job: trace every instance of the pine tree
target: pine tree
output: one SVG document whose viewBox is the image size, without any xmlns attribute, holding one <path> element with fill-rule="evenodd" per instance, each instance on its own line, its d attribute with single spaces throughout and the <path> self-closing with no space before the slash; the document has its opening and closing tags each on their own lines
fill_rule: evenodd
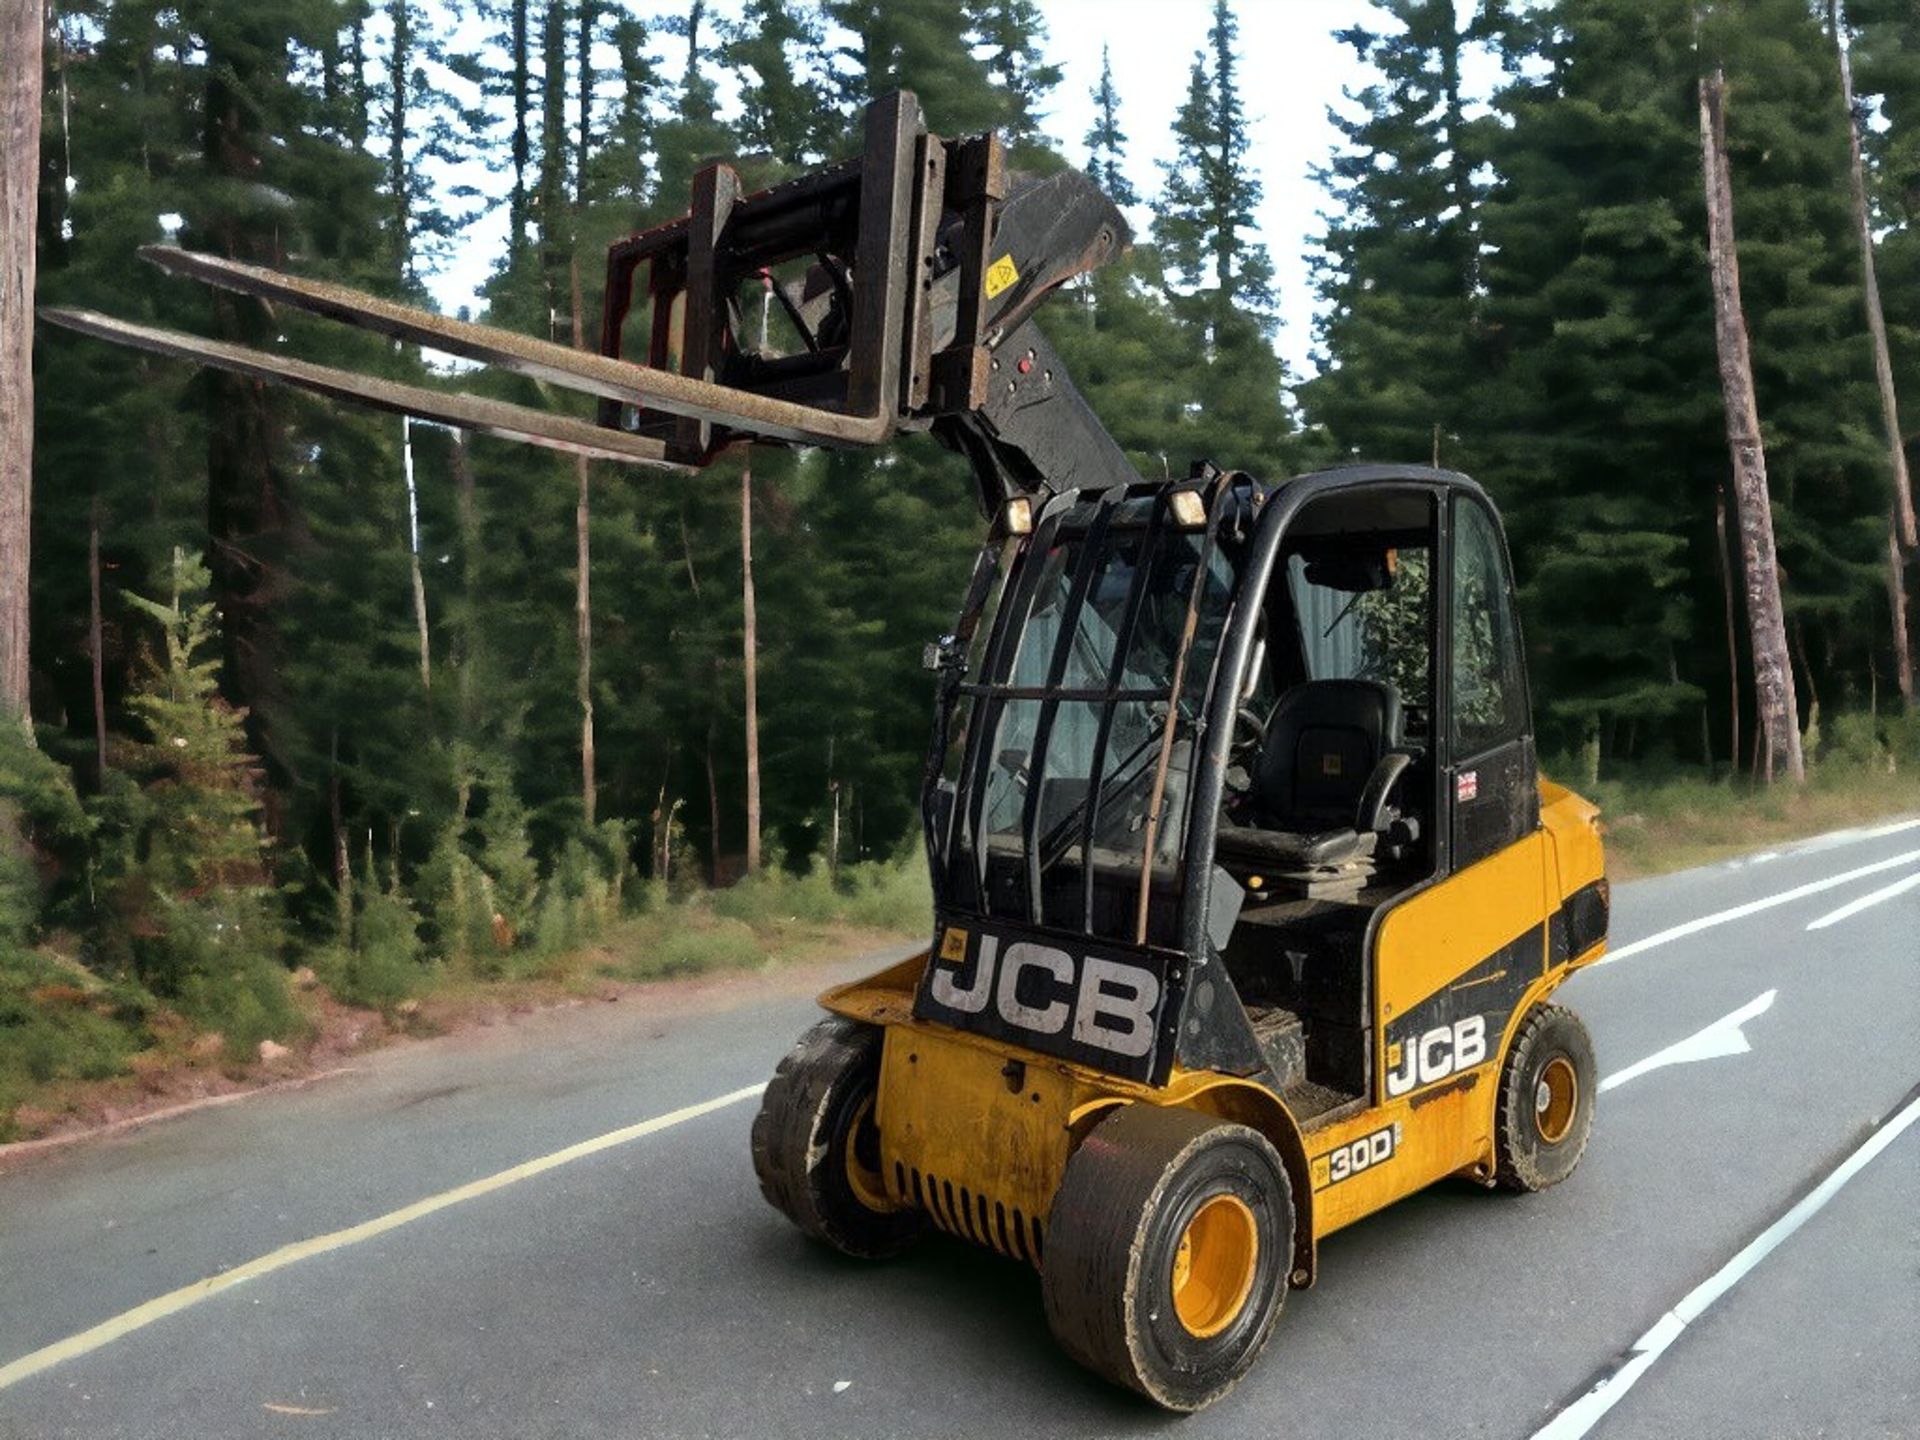
<svg viewBox="0 0 1920 1440">
<path fill-rule="evenodd" d="M 1676 742 L 1691 730 L 1696 751 L 1704 692 L 1723 687 L 1713 502 L 1726 465 L 1717 395 L 1701 381 L 1715 372 L 1699 192 L 1689 8 L 1682 0 L 1650 6 L 1631 0 L 1564 0 L 1553 13 L 1506 35 L 1509 86 L 1494 101 L 1505 123 L 1489 130 L 1489 158 L 1499 177 L 1483 206 L 1487 377 L 1471 394 L 1462 442 L 1506 517 L 1528 619 L 1542 751 L 1624 754 L 1635 725 Z"/>
<path fill-rule="evenodd" d="M 1177 426 L 1165 436 L 1164 448 L 1176 455 L 1270 476 L 1290 470 L 1292 420 L 1284 402 L 1286 372 L 1270 344 L 1276 323 L 1271 290 L 1272 267 L 1263 245 L 1249 238 L 1262 187 L 1248 160 L 1251 142 L 1238 84 L 1237 26 L 1228 0 L 1215 0 L 1208 51 L 1195 54 L 1186 97 L 1175 119 L 1176 157 L 1164 165 L 1164 186 L 1155 203 L 1152 230 L 1174 314 L 1181 320 L 1180 343 L 1164 363 L 1189 386 Z"/>
<path fill-rule="evenodd" d="M 1346 97 L 1359 116 L 1332 116 L 1348 147 L 1317 174 L 1333 205 L 1318 278 L 1325 313 L 1318 326 L 1323 371 L 1302 388 L 1301 400 L 1311 421 L 1325 427 L 1339 453 L 1380 459 L 1461 463 L 1452 441 L 1467 428 L 1469 389 L 1461 383 L 1475 365 L 1475 307 L 1479 280 L 1475 133 L 1465 119 L 1460 64 L 1472 38 L 1459 26 L 1452 0 L 1388 0 L 1380 6 L 1381 29 L 1353 26 L 1338 35 L 1379 78 Z"/>
<path fill-rule="evenodd" d="M 741 76 L 739 149 L 763 152 L 782 166 L 797 167 L 813 162 L 825 153 L 837 127 L 821 73 L 827 61 L 823 20 L 815 8 L 779 0 L 750 0 L 739 21 L 722 26 L 721 60 Z"/>
<path fill-rule="evenodd" d="M 1251 139 L 1238 82 L 1237 24 L 1229 0 L 1215 0 L 1207 52 L 1196 53 L 1189 75 L 1188 93 L 1175 120 L 1176 157 L 1164 165 L 1164 190 L 1155 212 L 1154 233 L 1171 271 L 1188 287 L 1207 294 L 1209 319 L 1224 331 L 1236 315 L 1252 315 L 1269 334 L 1273 325 L 1272 267 L 1263 245 L 1249 239 L 1264 187 L 1250 164 Z"/>
<path fill-rule="evenodd" d="M 1108 46 L 1103 43 L 1101 77 L 1093 93 L 1096 117 L 1084 140 L 1088 148 L 1087 172 L 1116 205 L 1126 207 L 1138 204 L 1139 196 L 1124 171 L 1127 137 L 1120 128 L 1118 119 L 1119 99 L 1114 87 Z"/>
</svg>

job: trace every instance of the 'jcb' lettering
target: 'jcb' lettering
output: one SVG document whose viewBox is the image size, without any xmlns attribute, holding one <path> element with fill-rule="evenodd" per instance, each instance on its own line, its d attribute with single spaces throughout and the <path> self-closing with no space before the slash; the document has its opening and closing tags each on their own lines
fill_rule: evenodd
<svg viewBox="0 0 1920 1440">
<path fill-rule="evenodd" d="M 997 1006 L 1001 1016 L 1011 1024 L 1043 1034 L 1053 1034 L 1064 1028 L 1069 1016 L 1069 1005 L 1057 998 L 1042 1005 L 1029 1004 L 1020 999 L 1021 981 L 1030 972 L 1046 972 L 1061 986 L 1070 986 L 1073 978 L 1072 959 L 1063 951 L 1029 942 L 1015 942 L 1007 947 L 996 993 Z"/>
<path fill-rule="evenodd" d="M 1487 1052 L 1485 1018 L 1480 1015 L 1470 1015 L 1446 1026 L 1428 1031 L 1400 1045 L 1402 1063 L 1387 1074 L 1387 1091 L 1390 1097 L 1400 1095 L 1481 1063 Z"/>
<path fill-rule="evenodd" d="M 944 944 L 931 978 L 931 995 L 941 1005 L 966 1014 L 978 1013 L 985 1009 L 991 994 L 999 942 L 997 937 L 986 935 L 980 937 L 978 955 L 971 984 L 963 988 L 956 981 L 966 968 L 964 949 L 964 932 L 949 931 L 949 938 L 956 933 L 963 937 L 959 955 L 949 954 L 951 946 Z"/>
<path fill-rule="evenodd" d="M 1143 1057 L 1152 1051 L 1156 1037 L 1155 1013 L 1161 997 L 1161 983 L 1152 970 L 1117 960 L 1091 955 L 1077 962 L 1069 952 L 1033 941 L 1013 941 L 1002 950 L 998 936 L 980 935 L 969 960 L 963 946 L 943 943 L 932 961 L 929 997 L 942 1008 L 964 1015 L 983 1014 L 990 1007 L 1007 1025 L 1042 1036 L 1070 1032 L 1073 1042 L 1127 1057 Z"/>
<path fill-rule="evenodd" d="M 1153 1045 L 1152 1016 L 1159 997 L 1158 978 L 1143 968 L 1089 955 L 1084 964 L 1077 998 L 1073 1032 L 1075 1040 L 1133 1057 L 1146 1055 Z"/>
</svg>

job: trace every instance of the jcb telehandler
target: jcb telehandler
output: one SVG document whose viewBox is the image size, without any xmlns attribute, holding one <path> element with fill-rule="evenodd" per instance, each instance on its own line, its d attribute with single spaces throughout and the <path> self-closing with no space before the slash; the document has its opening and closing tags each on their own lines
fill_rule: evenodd
<svg viewBox="0 0 1920 1440">
<path fill-rule="evenodd" d="M 214 257 L 150 251 L 166 268 L 599 396 L 599 424 L 64 311 L 47 318 L 116 340 L 453 424 L 616 460 L 699 466 L 740 441 L 865 446 L 928 427 L 971 462 L 990 529 L 952 633 L 928 648 L 939 696 L 921 806 L 936 909 L 928 952 L 822 997 L 829 1014 L 779 1064 L 752 1130 L 753 1161 L 766 1197 L 809 1234 L 852 1256 L 886 1257 L 932 1226 L 1037 1267 L 1053 1332 L 1083 1364 L 1178 1411 L 1206 1406 L 1242 1377 L 1269 1339 L 1288 1289 L 1314 1283 L 1319 1239 L 1445 1176 L 1534 1191 L 1566 1178 L 1587 1145 L 1597 1078 L 1585 1028 L 1550 997 L 1570 973 L 1604 951 L 1609 899 L 1595 807 L 1539 777 L 1508 557 L 1496 509 L 1464 475 L 1413 465 L 1355 465 L 1272 483 L 1199 465 L 1182 481 L 1144 482 L 1091 413 L 1030 316 L 1049 291 L 1111 258 L 1127 240 L 1121 215 L 1081 176 L 1009 177 L 994 137 L 942 141 L 903 92 L 873 105 L 861 157 L 746 196 L 724 165 L 701 172 L 688 217 L 611 247 L 600 355 L 506 334 Z M 646 365 L 625 358 L 627 331 L 644 319 Z"/>
</svg>

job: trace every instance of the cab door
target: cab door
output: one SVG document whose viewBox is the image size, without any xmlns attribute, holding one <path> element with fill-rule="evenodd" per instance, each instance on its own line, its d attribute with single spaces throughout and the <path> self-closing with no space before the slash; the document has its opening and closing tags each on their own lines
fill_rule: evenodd
<svg viewBox="0 0 1920 1440">
<path fill-rule="evenodd" d="M 1410 1187 L 1474 1162 L 1490 1143 L 1492 1084 L 1516 1009 L 1546 968 L 1547 846 L 1540 824 L 1534 741 L 1511 578 L 1502 531 L 1492 509 L 1476 492 L 1457 490 L 1448 497 L 1443 545 L 1435 735 L 1439 752 L 1438 877 L 1381 917 L 1376 944 L 1380 1100 L 1391 1104 L 1433 1089 L 1450 1102 L 1424 1108 L 1421 1144 L 1408 1157 Z"/>
<path fill-rule="evenodd" d="M 1449 847 L 1452 871 L 1462 871 L 1539 829 L 1539 799 L 1534 739 L 1513 593 L 1503 534 L 1489 506 L 1475 495 L 1456 491 L 1450 499 L 1448 583 L 1445 613 L 1449 784 L 1442 799 L 1449 808 Z"/>
</svg>

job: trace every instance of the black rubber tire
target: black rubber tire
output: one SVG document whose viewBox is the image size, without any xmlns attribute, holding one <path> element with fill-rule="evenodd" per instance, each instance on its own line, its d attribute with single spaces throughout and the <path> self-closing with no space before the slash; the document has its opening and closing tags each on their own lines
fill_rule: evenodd
<svg viewBox="0 0 1920 1440">
<path fill-rule="evenodd" d="M 806 1233 L 850 1257 L 878 1260 L 900 1252 L 923 1232 L 926 1217 L 911 1209 L 883 1211 L 871 1208 L 856 1195 L 847 1174 L 847 1148 L 854 1143 L 877 1146 L 877 1132 L 854 1133 L 855 1122 L 877 1089 L 883 1036 L 881 1029 L 831 1015 L 804 1033 L 778 1065 L 750 1134 L 754 1166 L 764 1197 Z M 868 1169 L 878 1169 L 877 1153 L 868 1159 Z"/>
<path fill-rule="evenodd" d="M 1591 1134 L 1598 1073 L 1591 1042 L 1583 1023 L 1573 1011 L 1555 1004 L 1534 1007 L 1515 1034 L 1502 1072 L 1496 1128 L 1497 1163 L 1496 1182 L 1503 1189 L 1520 1193 L 1542 1191 L 1566 1179 L 1577 1167 Z M 1557 1142 L 1545 1139 L 1536 1120 L 1536 1099 L 1544 1072 L 1555 1059 L 1565 1059 L 1573 1069 L 1577 1086 L 1571 1119 Z"/>
<path fill-rule="evenodd" d="M 1070 1159 L 1051 1209 L 1042 1275 L 1043 1300 L 1051 1329 L 1064 1350 L 1089 1369 L 1174 1411 L 1194 1412 L 1222 1397 L 1246 1373 L 1268 1343 L 1285 1299 L 1293 1257 L 1294 1207 L 1285 1168 L 1273 1146 L 1258 1131 L 1190 1111 L 1138 1103 L 1125 1106 L 1097 1126 Z M 1217 1335 L 1198 1339 L 1179 1319 L 1173 1301 L 1173 1260 L 1188 1222 L 1204 1202 L 1226 1192 L 1238 1197 L 1253 1212 L 1258 1240 L 1251 1291 L 1237 1314 Z"/>
</svg>

